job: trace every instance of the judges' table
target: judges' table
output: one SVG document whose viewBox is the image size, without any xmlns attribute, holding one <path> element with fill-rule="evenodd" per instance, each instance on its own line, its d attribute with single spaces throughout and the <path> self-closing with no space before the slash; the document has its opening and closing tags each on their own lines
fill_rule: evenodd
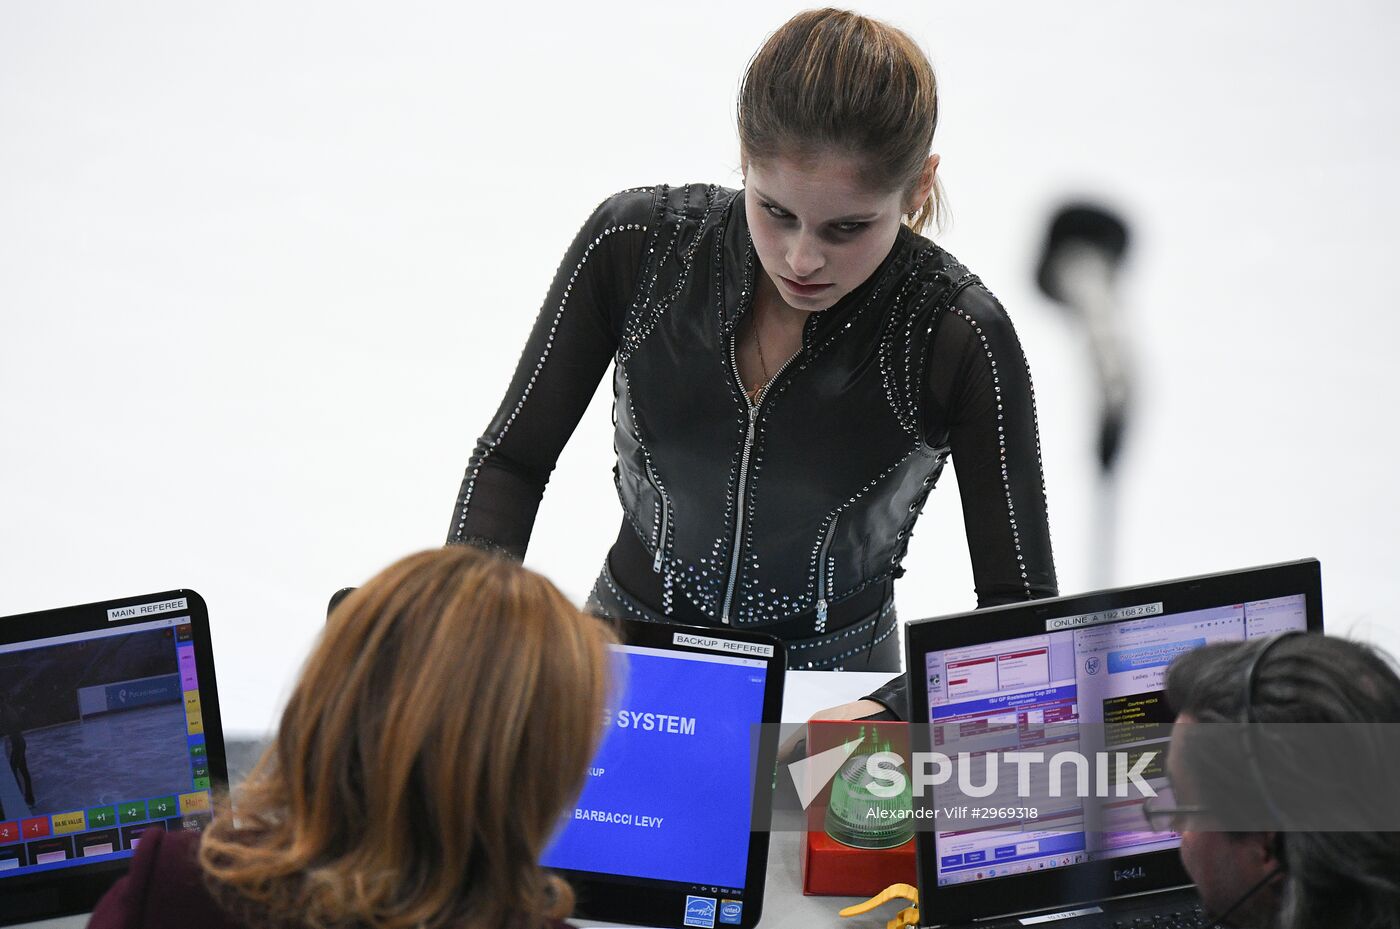
<svg viewBox="0 0 1400 929">
<path fill-rule="evenodd" d="M 836 915 L 838 910 L 861 899 L 837 897 L 805 897 L 801 891 L 800 833 L 779 832 L 773 834 L 770 845 L 765 906 L 759 925 L 765 929 L 794 929 L 817 926 L 842 926 L 851 929 L 883 929 L 884 923 L 900 909 L 893 901 L 877 912 L 843 920 Z M 785 690 L 783 720 L 795 722 L 804 720 L 820 709 L 857 699 L 891 678 L 889 673 L 792 671 L 788 673 Z M 263 743 L 258 737 L 228 735 L 230 778 L 236 783 L 255 759 Z M 82 929 L 89 917 L 81 915 L 26 924 L 27 929 Z M 604 924 L 572 920 L 579 926 L 599 926 Z"/>
</svg>

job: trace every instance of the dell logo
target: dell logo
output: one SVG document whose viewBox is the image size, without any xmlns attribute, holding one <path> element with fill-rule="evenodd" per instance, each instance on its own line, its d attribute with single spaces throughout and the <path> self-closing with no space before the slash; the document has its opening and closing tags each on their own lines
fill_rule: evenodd
<svg viewBox="0 0 1400 929">
<path fill-rule="evenodd" d="M 1140 879 L 1146 877 L 1146 872 L 1143 866 L 1121 870 L 1114 870 L 1113 875 L 1114 882 L 1118 881 L 1134 879 Z"/>
</svg>

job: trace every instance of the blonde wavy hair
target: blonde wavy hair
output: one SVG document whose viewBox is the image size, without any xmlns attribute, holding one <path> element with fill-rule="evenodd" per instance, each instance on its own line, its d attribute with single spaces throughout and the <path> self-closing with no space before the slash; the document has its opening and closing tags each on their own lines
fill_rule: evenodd
<svg viewBox="0 0 1400 929">
<path fill-rule="evenodd" d="M 386 569 L 336 608 L 283 713 L 278 734 L 235 797 L 236 816 L 225 807 L 205 831 L 199 858 L 211 889 L 227 909 L 257 925 L 329 927 L 530 927 L 568 914 L 573 902 L 569 887 L 536 864 L 569 802 L 576 797 L 598 740 L 608 684 L 607 627 L 572 607 L 548 580 L 503 558 L 471 547 L 455 546 L 409 556 Z"/>
</svg>

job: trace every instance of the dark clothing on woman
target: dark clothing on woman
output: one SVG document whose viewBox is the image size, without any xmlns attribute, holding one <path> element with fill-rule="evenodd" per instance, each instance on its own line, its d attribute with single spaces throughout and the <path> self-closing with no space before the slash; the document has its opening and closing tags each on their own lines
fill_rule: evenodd
<svg viewBox="0 0 1400 929">
<path fill-rule="evenodd" d="M 470 458 L 447 541 L 490 542 L 523 557 L 548 476 L 610 362 L 614 364 L 615 478 L 625 519 L 589 603 L 607 614 L 773 632 L 788 643 L 791 668 L 898 670 L 892 591 L 915 522 L 948 457 L 955 459 L 979 607 L 1056 594 L 1032 390 L 1024 356 L 1006 313 L 979 280 L 944 250 L 903 226 L 883 263 L 862 285 L 806 322 L 800 352 L 777 372 L 755 405 L 746 396 L 735 365 L 737 331 L 751 307 L 760 268 L 748 230 L 742 191 L 699 185 L 626 190 L 604 202 L 584 226 L 561 265 L 503 403 Z M 905 716 L 903 687 L 873 695 Z"/>
<path fill-rule="evenodd" d="M 118 881 L 99 902 L 86 929 L 257 929 L 264 927 L 235 919 L 223 910 L 208 890 L 198 859 L 200 833 L 192 831 L 167 832 L 159 828 L 146 830 L 142 837 L 127 874 Z M 573 929 L 568 923 L 553 921 L 546 924 L 549 929 Z"/>
<path fill-rule="evenodd" d="M 153 827 L 143 833 L 127 874 L 119 880 L 98 903 L 88 924 L 89 929 L 251 929 L 225 913 L 210 894 L 197 858 L 200 833 L 191 831 L 169 832 Z"/>
</svg>

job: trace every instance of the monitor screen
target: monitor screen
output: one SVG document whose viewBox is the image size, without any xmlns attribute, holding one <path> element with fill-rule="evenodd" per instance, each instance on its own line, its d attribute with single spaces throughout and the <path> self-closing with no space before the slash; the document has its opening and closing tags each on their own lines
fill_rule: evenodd
<svg viewBox="0 0 1400 929">
<path fill-rule="evenodd" d="M 1309 627 L 1306 595 L 1299 593 L 1251 601 L 1175 611 L 1161 602 L 1146 601 L 1084 614 L 1051 615 L 1044 623 L 1045 633 L 930 651 L 923 655 L 922 677 L 935 742 L 944 753 L 1019 752 L 1125 753 L 1130 763 L 1147 751 L 1158 752 L 1140 776 L 1155 789 L 1167 784 L 1162 764 L 1173 718 L 1164 696 L 1166 668 L 1177 655 L 1210 642 L 1245 640 Z M 964 810 L 944 807 L 935 834 L 939 885 L 1001 879 L 1034 871 L 1177 848 L 1178 834 L 1151 832 L 1142 811 L 1142 796 L 1134 794 L 1129 799 L 1081 797 L 1074 790 L 1052 789 L 1053 765 L 1034 767 L 1026 797 L 1015 780 L 998 783 L 997 792 L 976 801 L 990 808 L 1035 810 L 1035 818 L 1005 819 L 990 827 L 976 805 Z"/>
<path fill-rule="evenodd" d="M 0 772 L 0 892 L 18 877 L 129 858 L 146 830 L 200 828 L 211 812 L 211 773 L 191 617 L 178 611 L 143 621 L 123 622 L 138 615 L 112 617 L 113 626 L 0 643 L 0 741 L 4 742 L 5 771 Z"/>
<path fill-rule="evenodd" d="M 604 734 L 576 804 L 566 812 L 561 829 L 541 861 L 573 877 L 586 875 L 591 894 L 625 897 L 629 891 L 664 891 L 707 913 L 709 921 L 726 912 L 737 925 L 750 883 L 758 723 L 763 723 L 773 649 L 767 645 L 754 646 L 768 657 L 633 644 L 612 647 L 618 687 L 605 718 Z M 677 926 L 689 916 L 679 910 L 672 915 Z"/>
</svg>

